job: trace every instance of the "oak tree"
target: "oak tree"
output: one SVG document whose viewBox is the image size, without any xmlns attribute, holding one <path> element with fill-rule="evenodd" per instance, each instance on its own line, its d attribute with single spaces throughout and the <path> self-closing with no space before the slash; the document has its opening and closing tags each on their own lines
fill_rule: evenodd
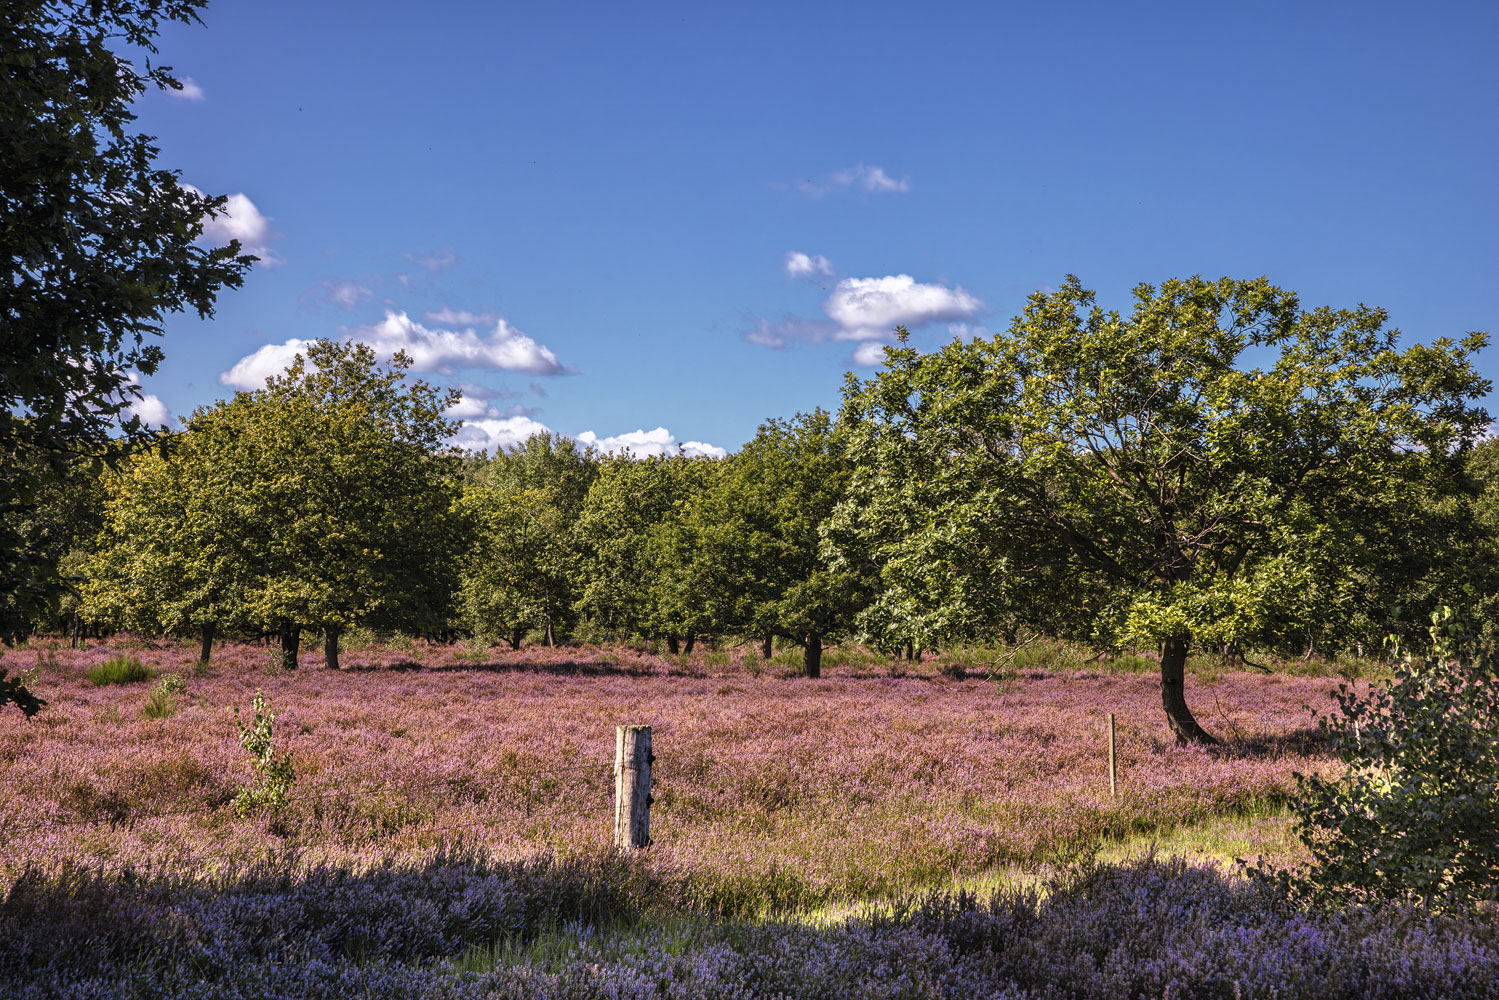
<svg viewBox="0 0 1499 1000">
<path fill-rule="evenodd" d="M 921 638 L 960 635 L 1012 615 L 1050 633 L 1105 645 L 1160 646 L 1162 703 L 1172 732 L 1182 741 L 1212 741 L 1189 711 L 1183 689 L 1186 659 L 1193 646 L 1285 642 L 1358 613 L 1379 617 L 1383 591 L 1369 582 L 1393 573 L 1398 586 L 1413 569 L 1383 557 L 1408 528 L 1424 524 L 1436 500 L 1461 488 L 1462 452 L 1487 425 L 1487 414 L 1472 402 L 1490 388 L 1471 363 L 1486 334 L 1400 349 L 1381 309 L 1303 309 L 1296 295 L 1265 281 L 1184 279 L 1137 287 L 1129 315 L 1098 307 L 1093 294 L 1071 276 L 1054 292 L 1034 294 L 1008 332 L 923 354 L 904 344 L 888 352 L 884 370 L 865 382 L 850 377 L 844 399 L 857 469 L 842 516 L 875 551 L 882 576 L 879 614 Z"/>
</svg>

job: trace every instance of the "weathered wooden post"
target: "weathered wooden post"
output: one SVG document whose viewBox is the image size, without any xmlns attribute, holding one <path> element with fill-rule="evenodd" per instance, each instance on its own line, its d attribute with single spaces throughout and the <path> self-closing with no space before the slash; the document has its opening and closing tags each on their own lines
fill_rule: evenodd
<svg viewBox="0 0 1499 1000">
<path fill-rule="evenodd" d="M 617 731 L 615 825 L 614 841 L 617 848 L 623 850 L 646 848 L 650 843 L 651 770 L 654 757 L 651 751 L 651 726 L 618 726 Z"/>
<path fill-rule="evenodd" d="M 1117 797 L 1116 737 L 1115 718 L 1114 713 L 1108 713 L 1108 753 L 1110 789 L 1111 797 Z"/>
</svg>

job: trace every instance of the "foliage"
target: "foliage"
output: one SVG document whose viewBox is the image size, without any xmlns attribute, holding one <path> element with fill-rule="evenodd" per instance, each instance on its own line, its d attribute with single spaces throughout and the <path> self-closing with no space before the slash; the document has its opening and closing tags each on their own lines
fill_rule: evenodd
<svg viewBox="0 0 1499 1000">
<path fill-rule="evenodd" d="M 695 572 L 711 619 L 723 630 L 756 637 L 779 636 L 804 647 L 806 673 L 816 677 L 823 641 L 851 634 L 855 616 L 866 599 L 866 580 L 856 572 L 834 567 L 824 555 L 820 529 L 844 496 L 852 470 L 843 439 L 828 413 L 819 409 L 787 421 L 772 419 L 761 425 L 756 437 L 726 463 L 710 488 L 698 496 L 685 516 L 694 541 Z"/>
<path fill-rule="evenodd" d="M 172 437 L 170 458 L 154 452 L 135 455 L 124 464 L 120 475 L 106 478 L 102 529 L 86 565 L 80 612 L 88 619 L 142 634 L 179 634 L 250 626 L 245 604 L 252 581 L 252 563 L 232 493 L 237 474 L 216 451 L 210 436 L 198 430 Z"/>
<path fill-rule="evenodd" d="M 106 527 L 87 590 L 90 611 L 117 625 L 157 632 L 252 625 L 281 633 L 286 665 L 295 667 L 299 630 L 309 624 L 336 631 L 352 624 L 435 632 L 446 625 L 457 583 L 454 565 L 467 540 L 464 522 L 455 514 L 456 458 L 441 449 L 454 427 L 441 412 L 454 399 L 422 381 L 404 383 L 410 360 L 400 352 L 383 368 L 367 346 L 318 341 L 264 388 L 194 413 L 169 459 L 145 457 L 131 464 L 106 505 Z"/>
<path fill-rule="evenodd" d="M 849 378 L 844 407 L 857 471 L 836 524 L 868 545 L 882 578 L 879 599 L 865 620 L 872 630 L 903 632 L 928 645 L 1022 622 L 1045 632 L 1107 646 L 1162 647 L 1162 699 L 1178 739 L 1209 740 L 1186 707 L 1180 672 L 1192 645 L 1335 649 L 1365 639 L 1432 566 L 1410 555 L 1472 523 L 1464 504 L 1463 454 L 1488 423 L 1484 410 L 1469 404 L 1490 388 L 1471 363 L 1486 335 L 1399 349 L 1382 309 L 1303 309 L 1296 295 L 1261 280 L 1187 279 L 1137 287 L 1130 316 L 1096 307 L 1093 294 L 1070 275 L 1056 292 L 1034 294 L 1007 334 L 949 345 L 929 355 L 905 346 L 887 351 L 886 369 L 867 382 Z"/>
<path fill-rule="evenodd" d="M 242 721 L 238 707 L 234 707 L 234 718 L 239 731 L 239 743 L 251 755 L 254 778 L 240 790 L 234 801 L 235 808 L 242 816 L 264 807 L 276 812 L 286 804 L 288 794 L 297 780 L 291 751 L 278 755 L 273 730 L 275 716 L 262 692 L 257 691 L 252 703 L 254 718 L 248 722 Z"/>
<path fill-rule="evenodd" d="M 1394 636 L 1392 681 L 1361 696 L 1344 684 L 1336 694 L 1340 712 L 1320 723 L 1345 768 L 1335 779 L 1313 775 L 1300 778 L 1296 828 L 1314 858 L 1307 871 L 1280 876 L 1293 888 L 1316 898 L 1414 900 L 1430 908 L 1463 909 L 1481 901 L 1499 902 L 1499 680 L 1487 647 L 1474 648 L 1473 636 L 1448 607 L 1432 613 L 1429 654 L 1420 658 L 1402 650 Z"/>
<path fill-rule="evenodd" d="M 663 633 L 690 637 L 710 631 L 712 625 L 691 577 L 692 544 L 682 530 L 683 513 L 714 478 L 720 465 L 716 460 L 678 455 L 638 459 L 625 455 L 603 459 L 581 509 L 577 526 L 580 550 L 577 610 L 614 636 Z"/>
<path fill-rule="evenodd" d="M 64 552 L 21 529 L 50 485 L 80 456 L 92 462 L 111 461 L 154 435 L 130 409 L 141 396 L 137 374 L 153 374 L 164 355 L 150 339 L 160 335 L 165 314 L 188 309 L 210 317 L 218 290 L 238 287 L 255 258 L 240 255 L 238 242 L 214 249 L 198 246 L 204 220 L 222 211 L 224 203 L 181 184 L 178 172 L 158 167 L 152 137 L 131 133 L 131 102 L 149 87 L 179 88 L 167 67 L 151 64 L 155 37 L 166 22 L 196 23 L 204 0 L 166 0 L 148 5 L 33 1 L 7 3 L 0 21 L 0 202 L 5 208 L 0 240 L 0 455 L 0 594 L 0 636 L 11 641 L 51 607 L 61 586 L 56 567 Z M 131 64 L 130 50 L 145 60 L 143 69 Z"/>
<path fill-rule="evenodd" d="M 175 714 L 177 697 L 185 690 L 185 684 L 177 674 L 167 674 L 150 690 L 142 712 L 147 718 L 158 719 L 167 718 Z"/>
<path fill-rule="evenodd" d="M 88 669 L 87 675 L 90 683 L 97 687 L 133 683 L 149 680 L 156 676 L 156 670 L 132 655 L 121 653 L 112 656 L 102 662 Z"/>
<path fill-rule="evenodd" d="M 14 704 L 23 714 L 28 719 L 32 718 L 48 703 L 39 697 L 31 690 L 32 685 L 24 675 L 15 677 L 8 677 L 6 668 L 0 668 L 0 708 L 7 704 Z"/>
<path fill-rule="evenodd" d="M 571 627 L 578 600 L 580 545 L 577 527 L 587 495 L 597 473 L 596 456 L 569 439 L 547 433 L 534 436 L 510 450 L 500 452 L 465 485 L 461 508 L 476 530 L 477 541 L 470 553 L 462 584 L 465 611 L 471 627 L 480 635 L 504 637 L 517 649 L 524 635 L 532 629 L 544 630 L 550 645 Z"/>
</svg>

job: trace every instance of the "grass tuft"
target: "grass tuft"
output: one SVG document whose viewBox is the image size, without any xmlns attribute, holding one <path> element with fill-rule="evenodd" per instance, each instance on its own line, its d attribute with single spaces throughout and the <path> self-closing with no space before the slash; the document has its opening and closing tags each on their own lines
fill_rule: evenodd
<svg viewBox="0 0 1499 1000">
<path fill-rule="evenodd" d="M 134 683 L 153 679 L 156 675 L 155 669 L 143 663 L 132 654 L 117 654 L 97 665 L 89 668 L 87 674 L 89 680 L 96 688 L 108 685 Z"/>
</svg>

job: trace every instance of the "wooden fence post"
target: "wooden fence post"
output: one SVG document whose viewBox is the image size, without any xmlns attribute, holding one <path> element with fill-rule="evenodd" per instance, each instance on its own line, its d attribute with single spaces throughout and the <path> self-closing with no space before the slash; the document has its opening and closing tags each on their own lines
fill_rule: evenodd
<svg viewBox="0 0 1499 1000">
<path fill-rule="evenodd" d="M 651 769 L 654 756 L 651 751 L 651 726 L 617 726 L 615 821 L 614 841 L 616 848 L 623 850 L 646 848 L 650 843 Z"/>
<path fill-rule="evenodd" d="M 1110 791 L 1111 797 L 1117 797 L 1116 734 L 1114 713 L 1108 713 L 1108 754 Z"/>
</svg>

